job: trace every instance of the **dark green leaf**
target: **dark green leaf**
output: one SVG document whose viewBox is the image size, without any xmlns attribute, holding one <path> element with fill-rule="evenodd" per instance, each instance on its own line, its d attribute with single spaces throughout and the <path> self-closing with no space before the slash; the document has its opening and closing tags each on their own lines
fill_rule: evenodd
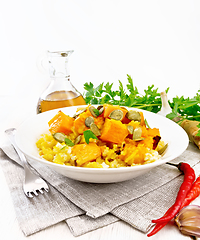
<svg viewBox="0 0 200 240">
<path fill-rule="evenodd" d="M 71 147 L 75 145 L 74 144 L 70 139 L 66 138 L 65 137 L 65 141 L 66 145 L 71 146 Z"/>
<path fill-rule="evenodd" d="M 99 116 L 99 110 L 94 108 L 93 111 L 96 115 L 97 116 Z"/>
<path fill-rule="evenodd" d="M 102 104 L 106 103 L 137 108 L 142 109 L 156 113 L 161 109 L 161 97 L 159 92 L 157 87 L 156 89 L 153 84 L 147 87 L 144 91 L 144 95 L 139 93 L 137 87 L 133 85 L 133 80 L 130 75 L 127 74 L 128 83 L 123 85 L 119 79 L 119 85 L 118 89 L 113 89 L 113 83 L 105 83 L 107 84 L 101 83 L 96 89 L 92 83 L 85 83 L 84 88 L 87 92 L 83 95 L 87 104 Z M 171 119 L 178 116 L 182 116 L 182 118 L 191 120 L 195 120 L 199 121 L 200 117 L 200 89 L 193 98 L 186 98 L 182 96 L 180 97 L 177 96 L 172 99 L 172 101 L 169 101 L 170 107 L 174 110 L 167 116 Z M 168 93 L 169 89 L 168 87 L 164 92 Z M 125 93 L 127 89 L 129 93 Z"/>
<path fill-rule="evenodd" d="M 89 144 L 89 140 L 90 138 L 94 139 L 98 139 L 95 135 L 91 130 L 87 130 L 83 132 L 84 137 L 87 144 Z"/>
</svg>

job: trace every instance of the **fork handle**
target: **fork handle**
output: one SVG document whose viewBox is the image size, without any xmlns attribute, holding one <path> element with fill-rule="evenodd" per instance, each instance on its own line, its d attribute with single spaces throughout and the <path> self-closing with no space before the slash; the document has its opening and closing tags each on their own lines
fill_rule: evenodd
<svg viewBox="0 0 200 240">
<path fill-rule="evenodd" d="M 18 154 L 22 163 L 24 168 L 28 168 L 30 170 L 29 166 L 24 154 L 20 151 L 15 142 L 15 133 L 16 129 L 15 128 L 11 128 L 13 129 L 10 129 L 6 131 L 5 131 L 11 143 Z"/>
</svg>

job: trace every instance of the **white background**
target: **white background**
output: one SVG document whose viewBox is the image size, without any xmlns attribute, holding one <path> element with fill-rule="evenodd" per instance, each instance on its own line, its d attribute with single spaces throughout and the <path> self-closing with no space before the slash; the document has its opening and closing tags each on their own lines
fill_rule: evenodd
<svg viewBox="0 0 200 240">
<path fill-rule="evenodd" d="M 119 79 L 126 85 L 127 81 L 127 74 L 131 75 L 135 84 L 141 92 L 148 86 L 154 84 L 161 92 L 170 86 L 169 98 L 183 95 L 193 97 L 200 87 L 200 0 L 193 0 L 136 0 L 22 0 L 0 0 L 0 111 L 1 115 L 0 134 L 0 146 L 5 140 L 4 133 L 5 129 L 18 126 L 24 118 L 36 112 L 36 107 L 39 96 L 49 83 L 48 73 L 40 72 L 37 66 L 38 61 L 47 50 L 53 51 L 74 49 L 70 62 L 72 83 L 83 93 L 83 83 L 92 81 L 96 87 L 101 81 L 113 83 L 117 89 Z M 74 238 L 64 222 L 29 237 L 29 239 L 88 239 L 148 239 L 147 237 L 127 224 L 120 222 L 92 232 L 78 238 Z M 0 232 L 4 239 L 26 239 L 19 227 L 10 195 L 2 170 L 0 168 L 0 181 L 1 185 L 0 200 Z M 181 235 L 174 226 L 167 226 L 152 239 L 188 239 L 188 237 Z"/>
<path fill-rule="evenodd" d="M 72 83 L 83 93 L 83 83 L 92 81 L 96 87 L 101 82 L 114 82 L 114 86 L 118 88 L 118 80 L 122 81 L 126 86 L 127 80 L 126 74 L 131 75 L 140 92 L 149 85 L 154 84 L 161 92 L 170 86 L 168 97 L 181 96 L 194 96 L 200 87 L 200 1 L 170 0 L 165 1 L 159 0 L 103 0 L 99 1 L 95 0 L 9 0 L 0 2 L 0 26 L 1 32 L 0 43 L 0 96 L 9 95 L 23 95 L 28 102 L 29 92 L 35 94 L 35 106 L 40 93 L 46 88 L 48 81 L 48 73 L 40 72 L 36 64 L 39 58 L 48 50 L 64 50 L 75 49 L 71 57 L 70 68 Z M 21 89 L 15 92 L 16 88 Z"/>
</svg>

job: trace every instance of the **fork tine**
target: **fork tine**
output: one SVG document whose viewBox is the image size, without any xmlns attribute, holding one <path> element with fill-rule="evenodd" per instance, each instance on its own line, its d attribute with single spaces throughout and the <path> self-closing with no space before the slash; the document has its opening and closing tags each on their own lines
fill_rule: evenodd
<svg viewBox="0 0 200 240">
<path fill-rule="evenodd" d="M 33 198 L 33 194 L 32 196 L 31 192 L 25 192 L 24 190 L 25 195 L 30 198 Z"/>
<path fill-rule="evenodd" d="M 26 196 L 30 198 L 33 198 L 33 194 L 36 196 L 38 196 L 39 191 L 42 195 L 43 193 L 43 188 L 47 193 L 49 190 L 49 188 L 47 183 L 39 176 L 34 172 L 32 171 L 30 166 L 27 161 L 25 156 L 24 155 L 18 148 L 16 145 L 14 136 L 15 134 L 16 129 L 14 129 L 13 128 L 5 131 L 13 146 L 17 152 L 23 164 L 25 173 L 25 179 L 23 185 L 23 189 Z"/>
<path fill-rule="evenodd" d="M 44 193 L 42 189 L 38 189 L 38 190 L 42 195 Z"/>
<path fill-rule="evenodd" d="M 36 190 L 35 190 L 32 192 L 36 195 L 34 196 L 38 196 L 38 194 Z"/>
<path fill-rule="evenodd" d="M 47 192 L 49 192 L 49 188 L 45 188 L 43 189 Z"/>
</svg>

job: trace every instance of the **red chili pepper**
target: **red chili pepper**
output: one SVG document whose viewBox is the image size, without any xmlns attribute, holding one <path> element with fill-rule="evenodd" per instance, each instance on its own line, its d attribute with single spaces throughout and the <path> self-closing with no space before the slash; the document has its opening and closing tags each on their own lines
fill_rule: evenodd
<svg viewBox="0 0 200 240">
<path fill-rule="evenodd" d="M 164 222 L 166 223 L 157 223 L 151 232 L 146 235 L 149 237 L 150 237 L 154 235 L 164 227 L 168 222 Z M 164 215 L 165 216 L 172 210 L 170 209 L 174 206 L 170 207 Z"/>
<path fill-rule="evenodd" d="M 193 169 L 194 168 L 191 168 L 189 164 L 185 163 L 181 163 L 177 165 L 173 164 L 170 165 L 175 165 L 180 171 L 184 173 L 184 180 L 180 188 L 175 202 L 173 206 L 166 216 L 165 215 L 162 217 L 158 219 L 154 220 L 151 221 L 154 223 L 164 223 L 168 222 L 173 219 L 180 209 L 183 202 L 187 194 L 191 188 L 193 183 L 195 179 L 195 173 Z"/>
<path fill-rule="evenodd" d="M 190 190 L 186 196 L 186 197 L 183 202 L 179 211 L 184 207 L 187 206 L 195 199 L 200 195 L 200 176 L 199 176 L 192 185 L 192 186 Z M 146 235 L 149 237 L 154 235 L 164 227 L 168 222 L 164 222 L 166 223 L 157 223 L 152 231 L 148 234 Z M 164 217 L 165 216 L 166 216 L 169 211 L 170 211 L 172 207 L 165 213 Z"/>
<path fill-rule="evenodd" d="M 181 209 L 186 206 L 188 205 L 195 199 L 200 195 L 200 175 L 193 184 L 191 189 L 186 196 L 186 197 L 183 202 L 181 206 Z"/>
<path fill-rule="evenodd" d="M 150 237 L 154 235 L 162 229 L 167 223 L 167 222 L 163 223 L 157 223 L 154 228 L 151 232 L 147 234 L 147 237 Z"/>
</svg>

